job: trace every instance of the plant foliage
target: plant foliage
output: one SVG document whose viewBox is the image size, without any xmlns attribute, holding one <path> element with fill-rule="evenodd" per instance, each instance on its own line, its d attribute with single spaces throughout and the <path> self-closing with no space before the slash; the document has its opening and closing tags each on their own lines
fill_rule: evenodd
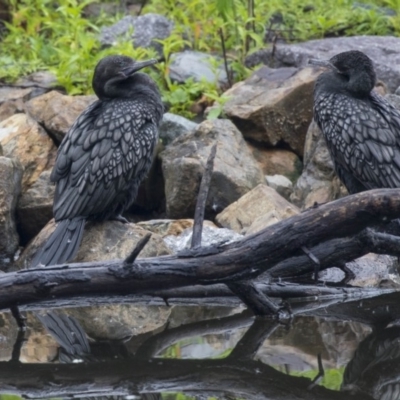
<svg viewBox="0 0 400 400">
<path fill-rule="evenodd" d="M 363 3 L 346 0 L 331 2 L 316 0 L 308 4 L 300 0 L 149 0 L 141 13 L 153 12 L 164 15 L 175 22 L 175 28 L 171 36 L 163 41 L 164 61 L 151 73 L 160 86 L 164 100 L 170 104 L 171 111 L 189 116 L 192 104 L 200 99 L 217 102 L 220 106 L 225 100 L 220 97 L 223 90 L 216 83 L 188 81 L 180 86 L 169 79 L 170 55 L 185 49 L 190 49 L 222 56 L 221 32 L 224 38 L 227 57 L 235 82 L 243 79 L 251 72 L 244 67 L 244 59 L 247 53 L 266 46 L 266 37 L 273 41 L 277 39 L 293 42 L 330 36 L 368 34 L 373 35 L 400 34 L 399 0 L 372 0 Z M 102 49 L 99 40 L 99 33 L 102 26 L 110 26 L 122 16 L 101 14 L 94 18 L 85 18 L 83 11 L 93 0 L 10 0 L 12 20 L 7 26 L 2 38 L 2 51 L 0 55 L 0 80 L 11 82 L 23 75 L 40 70 L 49 70 L 55 73 L 59 82 L 69 94 L 91 94 L 91 78 L 94 67 L 98 60 L 108 54 L 115 53 L 125 54 L 138 59 L 157 56 L 152 49 L 133 48 L 129 40 L 122 40 L 110 48 Z M 218 111 L 214 111 L 211 117 L 219 115 Z"/>
</svg>

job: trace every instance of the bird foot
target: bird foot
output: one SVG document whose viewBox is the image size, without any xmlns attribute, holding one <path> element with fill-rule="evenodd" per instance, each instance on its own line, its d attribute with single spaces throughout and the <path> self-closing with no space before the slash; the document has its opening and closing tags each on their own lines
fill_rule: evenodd
<svg viewBox="0 0 400 400">
<path fill-rule="evenodd" d="M 119 215 L 114 216 L 112 219 L 113 220 L 118 221 L 125 224 L 130 222 L 126 219 L 126 218 L 119 214 Z"/>
</svg>

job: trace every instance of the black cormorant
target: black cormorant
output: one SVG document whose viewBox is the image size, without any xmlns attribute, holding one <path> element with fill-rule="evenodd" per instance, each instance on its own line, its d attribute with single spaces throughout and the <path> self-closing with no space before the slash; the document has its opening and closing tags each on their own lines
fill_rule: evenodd
<svg viewBox="0 0 400 400">
<path fill-rule="evenodd" d="M 155 147 L 158 140 L 158 129 L 163 113 L 163 106 L 157 85 L 149 76 L 138 71 L 157 62 L 153 60 L 138 62 L 126 56 L 109 56 L 102 59 L 95 68 L 92 84 L 95 92 L 99 99 L 87 108 L 77 119 L 63 140 L 58 150 L 56 162 L 51 175 L 51 181 L 56 183 L 53 211 L 57 227 L 43 247 L 34 258 L 31 267 L 59 264 L 71 260 L 78 250 L 86 220 L 104 220 L 112 218 L 121 219 L 120 215 L 130 206 L 136 197 L 139 185 L 150 168 Z"/>
<path fill-rule="evenodd" d="M 373 91 L 376 81 L 376 76 L 373 64 L 369 57 L 359 51 L 348 51 L 336 55 L 328 61 L 310 60 L 310 63 L 329 68 L 317 78 L 314 91 L 314 117 L 326 140 L 327 146 L 334 163 L 336 172 L 350 194 L 376 188 L 395 188 L 400 187 L 400 112 L 378 94 Z"/>
</svg>

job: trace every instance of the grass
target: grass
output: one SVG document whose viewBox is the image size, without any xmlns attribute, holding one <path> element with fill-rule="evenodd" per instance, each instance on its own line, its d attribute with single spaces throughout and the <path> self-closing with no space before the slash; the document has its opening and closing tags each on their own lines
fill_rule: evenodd
<svg viewBox="0 0 400 400">
<path fill-rule="evenodd" d="M 264 39 L 266 30 L 271 31 L 272 35 L 293 42 L 333 36 L 366 34 L 375 35 L 400 34 L 400 15 L 388 16 L 378 7 L 388 7 L 396 11 L 400 9 L 400 0 L 370 0 L 366 2 L 370 7 L 354 6 L 353 0 L 340 0 L 335 2 L 316 0 L 308 4 L 301 0 L 253 0 L 254 8 L 251 0 L 149 0 L 142 13 L 155 12 L 166 16 L 175 22 L 175 29 L 170 37 L 162 41 L 165 59 L 150 73 L 160 86 L 164 100 L 171 105 L 171 112 L 191 117 L 191 108 L 196 101 L 223 103 L 222 91 L 215 83 L 189 81 L 180 85 L 170 81 L 168 74 L 171 54 L 187 49 L 191 49 L 222 56 L 221 31 L 224 37 L 226 50 L 235 81 L 245 79 L 251 72 L 244 67 L 243 60 L 248 53 L 266 46 Z M 18 77 L 40 70 L 51 70 L 69 94 L 92 94 L 91 81 L 93 69 L 98 60 L 106 55 L 118 53 L 141 59 L 157 56 L 152 49 L 133 49 L 129 40 L 122 40 L 111 48 L 102 49 L 98 39 L 101 26 L 108 26 L 120 19 L 120 15 L 111 16 L 103 14 L 95 18 L 87 19 L 83 17 L 83 9 L 94 0 L 10 0 L 12 22 L 6 26 L 7 30 L 2 39 L 0 59 L 0 80 L 13 83 Z M 276 24 L 271 24 L 271 18 L 275 20 Z M 211 116 L 217 118 L 218 111 Z"/>
</svg>

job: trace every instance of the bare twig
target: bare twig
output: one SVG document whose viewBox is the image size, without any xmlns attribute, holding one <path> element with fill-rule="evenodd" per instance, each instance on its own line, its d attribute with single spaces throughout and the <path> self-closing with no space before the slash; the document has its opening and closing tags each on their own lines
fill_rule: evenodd
<svg viewBox="0 0 400 400">
<path fill-rule="evenodd" d="M 219 28 L 218 30 L 221 42 L 222 51 L 223 53 L 224 65 L 227 76 L 229 88 L 233 86 L 232 85 L 231 73 L 228 65 L 227 56 L 225 44 L 225 40 L 222 28 Z"/>
<path fill-rule="evenodd" d="M 213 171 L 214 161 L 216 153 L 217 142 L 211 148 L 210 154 L 207 160 L 205 169 L 200 186 L 195 210 L 193 231 L 192 235 L 191 248 L 201 247 L 201 241 L 204 218 L 206 202 L 207 200 L 210 184 Z"/>
<path fill-rule="evenodd" d="M 135 247 L 132 252 L 128 255 L 124 261 L 124 265 L 129 265 L 133 264 L 133 263 L 137 257 L 151 238 L 151 233 L 147 233 L 143 238 L 138 241 Z"/>
</svg>

